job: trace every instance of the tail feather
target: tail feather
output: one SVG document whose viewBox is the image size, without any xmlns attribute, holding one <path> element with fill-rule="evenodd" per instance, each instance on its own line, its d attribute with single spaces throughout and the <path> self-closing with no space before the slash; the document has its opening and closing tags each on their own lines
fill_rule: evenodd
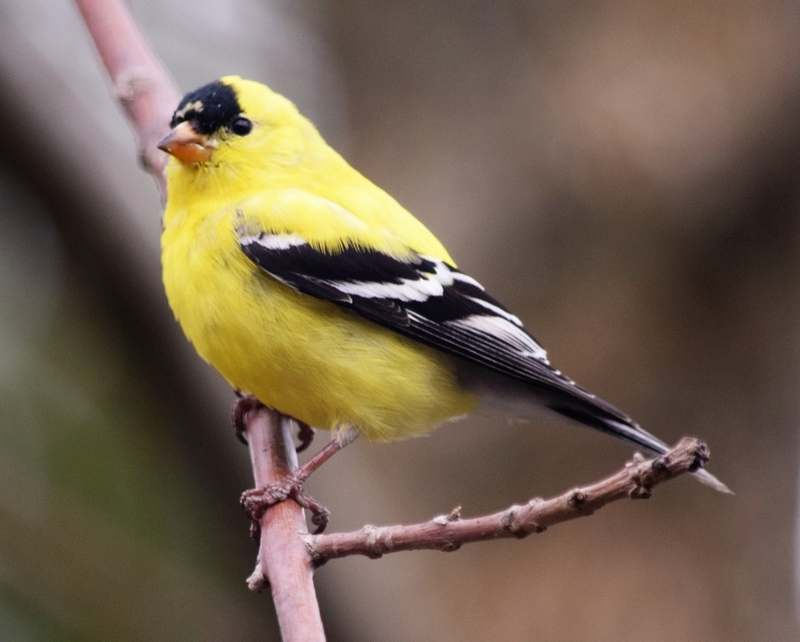
<svg viewBox="0 0 800 642">
<path fill-rule="evenodd" d="M 616 416 L 612 416 L 605 407 L 599 408 L 580 408 L 573 405 L 568 406 L 551 404 L 551 409 L 578 422 L 631 442 L 640 446 L 656 454 L 664 454 L 670 449 L 666 443 L 645 430 L 629 418 L 621 413 Z M 702 468 L 690 474 L 699 482 L 721 493 L 728 494 L 734 494 L 730 488 L 708 471 Z"/>
<path fill-rule="evenodd" d="M 664 454 L 669 448 L 666 443 L 644 430 L 634 422 L 621 413 L 614 417 L 603 409 L 591 407 L 587 408 L 574 405 L 550 404 L 549 407 L 556 412 L 585 425 L 589 426 L 611 435 L 631 442 L 642 447 L 655 454 Z"/>
<path fill-rule="evenodd" d="M 720 493 L 733 495 L 735 494 L 727 485 L 705 469 L 701 468 L 691 474 L 697 481 Z"/>
</svg>

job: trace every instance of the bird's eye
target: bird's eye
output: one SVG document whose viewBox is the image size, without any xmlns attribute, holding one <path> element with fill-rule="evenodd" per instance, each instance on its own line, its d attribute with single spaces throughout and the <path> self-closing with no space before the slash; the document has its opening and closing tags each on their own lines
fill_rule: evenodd
<svg viewBox="0 0 800 642">
<path fill-rule="evenodd" d="M 235 134 L 242 136 L 249 134 L 252 129 L 252 122 L 248 118 L 240 116 L 233 120 L 230 127 L 231 131 Z"/>
</svg>

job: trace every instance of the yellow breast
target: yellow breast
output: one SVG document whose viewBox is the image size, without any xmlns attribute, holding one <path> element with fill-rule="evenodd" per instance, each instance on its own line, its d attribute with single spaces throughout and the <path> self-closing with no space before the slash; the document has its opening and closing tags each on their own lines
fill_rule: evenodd
<svg viewBox="0 0 800 642">
<path fill-rule="evenodd" d="M 162 240 L 163 277 L 168 300 L 182 328 L 201 356 L 221 373 L 232 386 L 251 393 L 266 404 L 318 428 L 330 429 L 343 424 L 355 425 L 370 439 L 395 439 L 425 433 L 443 421 L 471 411 L 477 400 L 461 389 L 450 361 L 444 355 L 363 319 L 331 303 L 295 292 L 262 272 L 240 251 L 234 232 L 234 209 L 225 207 L 213 215 L 187 210 L 168 212 Z"/>
</svg>

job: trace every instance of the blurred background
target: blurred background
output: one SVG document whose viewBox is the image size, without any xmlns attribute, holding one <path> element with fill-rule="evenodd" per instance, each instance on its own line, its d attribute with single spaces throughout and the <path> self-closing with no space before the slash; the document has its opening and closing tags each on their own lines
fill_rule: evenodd
<svg viewBox="0 0 800 642">
<path fill-rule="evenodd" d="M 714 470 L 738 495 L 721 497 L 685 478 L 657 489 L 653 501 L 614 505 L 591 519 L 564 525 L 536 538 L 471 545 L 453 554 L 425 552 L 331 562 L 316 573 L 321 603 L 330 640 L 780 641 L 797 639 L 798 387 L 800 364 L 799 228 L 800 198 L 800 9 L 794 2 L 427 2 L 142 0 L 129 3 L 142 27 L 184 91 L 229 72 L 257 78 L 292 97 L 354 165 L 397 197 L 442 237 L 457 259 L 524 319 L 564 371 L 623 408 L 669 442 L 691 433 L 709 441 Z M 0 2 L 0 212 L 0 640 L 277 640 L 270 598 L 244 589 L 256 553 L 236 498 L 251 483 L 248 457 L 229 429 L 230 390 L 191 351 L 167 308 L 159 277 L 160 208 L 152 181 L 136 167 L 133 139 L 71 2 Z M 603 476 L 631 456 L 626 445 L 555 419 L 523 427 L 475 419 L 445 427 L 429 438 L 396 444 L 356 443 L 311 480 L 310 491 L 334 511 L 332 529 L 428 518 L 460 504 L 472 515 Z"/>
</svg>

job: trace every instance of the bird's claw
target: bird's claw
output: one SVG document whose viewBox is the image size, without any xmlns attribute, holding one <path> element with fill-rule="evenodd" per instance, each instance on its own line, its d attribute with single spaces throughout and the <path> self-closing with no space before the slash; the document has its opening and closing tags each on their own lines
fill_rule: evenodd
<svg viewBox="0 0 800 642">
<path fill-rule="evenodd" d="M 261 402 L 252 395 L 246 395 L 238 398 L 234 404 L 232 412 L 232 421 L 237 439 L 243 444 L 247 445 L 246 433 L 247 429 L 247 417 L 250 412 L 260 409 L 262 406 Z"/>
<path fill-rule="evenodd" d="M 300 453 L 306 450 L 311 444 L 315 436 L 315 430 L 307 424 L 302 422 L 298 422 L 298 429 L 297 438 L 299 443 L 296 448 L 296 452 Z"/>
<path fill-rule="evenodd" d="M 269 507 L 280 503 L 288 499 L 292 499 L 303 508 L 308 510 L 312 513 L 311 521 L 316 527 L 314 534 L 322 533 L 327 526 L 329 520 L 330 512 L 327 508 L 305 493 L 302 480 L 291 474 L 278 481 L 263 487 L 251 489 L 243 492 L 239 502 L 251 518 L 251 536 L 256 537 L 259 531 L 258 522 Z"/>
<path fill-rule="evenodd" d="M 237 439 L 242 443 L 247 445 L 246 433 L 247 429 L 247 417 L 249 413 L 259 409 L 264 406 L 258 399 L 251 395 L 246 395 L 237 391 L 237 399 L 234 404 L 232 412 L 232 421 Z M 297 438 L 299 442 L 295 452 L 300 453 L 308 448 L 313 441 L 315 434 L 314 429 L 308 425 L 300 421 L 296 421 L 298 426 Z"/>
</svg>

